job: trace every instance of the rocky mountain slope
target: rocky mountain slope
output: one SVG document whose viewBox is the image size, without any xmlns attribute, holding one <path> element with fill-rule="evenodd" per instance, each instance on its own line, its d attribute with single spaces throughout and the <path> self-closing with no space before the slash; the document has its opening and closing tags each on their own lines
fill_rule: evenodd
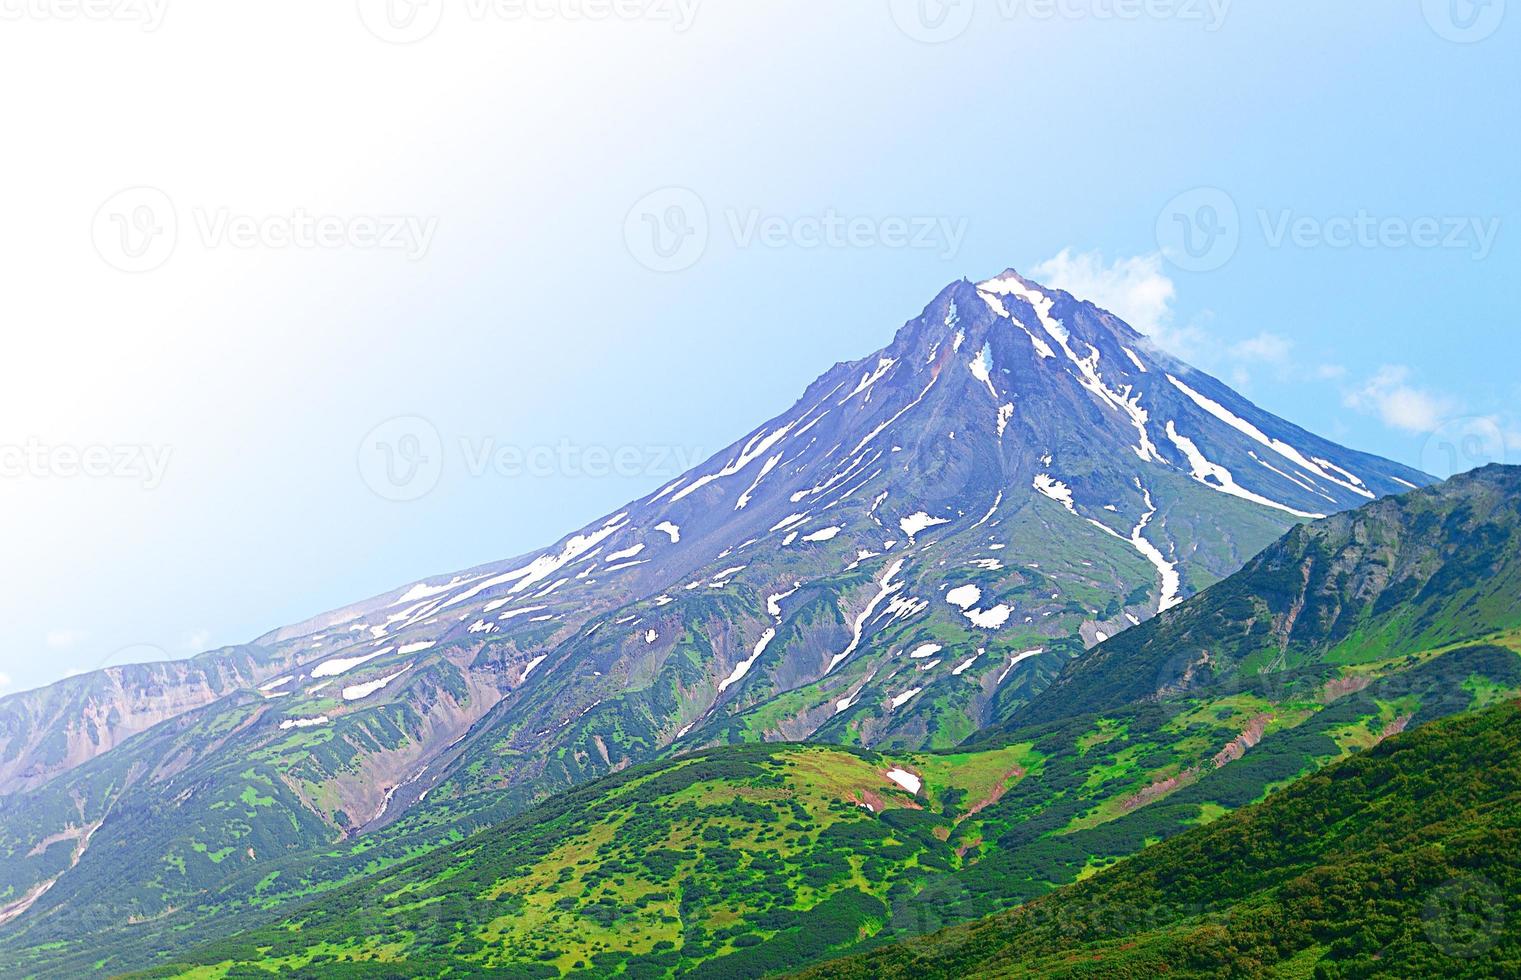
<svg viewBox="0 0 1521 980">
<path fill-rule="evenodd" d="M 109 666 L 65 680 L 45 688 L 0 699 L 0 795 L 34 789 L 164 721 L 212 703 L 237 691 L 250 689 L 309 658 L 309 653 L 291 645 L 275 652 L 258 645 L 213 651 L 185 661 Z"/>
<path fill-rule="evenodd" d="M 1457 477 L 1438 488 L 1387 498 L 1349 513 L 1297 527 L 1210 591 L 1214 602 L 1186 607 L 1127 633 L 1067 668 L 1037 705 L 1016 713 L 1011 726 L 1025 726 L 1152 700 L 1227 678 L 1245 686 L 1321 680 L 1341 667 L 1456 643 L 1498 629 L 1521 628 L 1521 538 L 1518 533 L 1521 469 L 1492 466 Z"/>
<path fill-rule="evenodd" d="M 94 676 L 0 701 L 8 794 L 0 798 L 1 916 L 20 922 L 99 904 L 103 918 L 154 920 L 203 898 L 212 883 L 264 868 L 315 840 L 337 842 L 435 812 L 465 826 L 497 818 L 554 791 L 661 756 L 731 742 L 807 739 L 895 752 L 947 748 L 1011 717 L 1083 651 L 1226 577 L 1289 526 L 1426 482 L 1421 473 L 1334 445 L 1256 408 L 1221 384 L 1158 351 L 1112 314 L 1011 273 L 949 286 L 882 351 L 826 372 L 791 409 L 684 477 L 532 555 L 428 580 L 272 633 L 228 656 L 245 666 L 206 680 L 207 662 L 154 666 L 147 686 L 162 709 L 144 715 L 130 705 L 145 689 Z"/>
</svg>

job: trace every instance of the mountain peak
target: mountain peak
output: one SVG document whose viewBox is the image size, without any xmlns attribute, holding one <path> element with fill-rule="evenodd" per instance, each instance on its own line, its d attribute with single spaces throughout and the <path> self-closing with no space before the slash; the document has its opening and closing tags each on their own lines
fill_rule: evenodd
<svg viewBox="0 0 1521 980">
<path fill-rule="evenodd" d="M 1014 715 L 1074 658 L 1224 578 L 1296 523 L 1429 482 L 1421 473 L 1337 445 L 1263 411 L 1218 381 L 1149 349 L 1120 318 L 1008 270 L 988 281 L 951 283 L 883 349 L 824 372 L 793 405 L 677 479 L 531 554 L 411 584 L 266 635 L 240 659 L 212 658 L 198 677 L 182 666 L 82 680 L 53 692 L 0 700 L 0 741 L 10 746 L 0 783 L 47 794 L 57 825 L 38 826 L 30 844 L 185 792 L 188 802 L 135 838 L 148 854 L 177 853 L 190 834 L 242 820 L 241 793 L 256 780 L 284 816 L 270 825 L 336 838 L 371 831 L 446 797 L 468 810 L 530 798 L 650 759 L 720 743 L 805 739 L 900 749 L 945 748 Z M 122 879 L 105 862 L 122 821 L 106 821 L 101 840 L 56 887 L 39 887 L 56 873 L 45 845 L 19 864 L 12 883 L 45 910 Z M 115 765 L 164 780 L 150 800 L 141 784 L 93 777 Z M 243 772 L 225 801 L 198 791 L 210 772 Z M 176 886 L 161 894 L 165 907 L 194 899 Z"/>
</svg>

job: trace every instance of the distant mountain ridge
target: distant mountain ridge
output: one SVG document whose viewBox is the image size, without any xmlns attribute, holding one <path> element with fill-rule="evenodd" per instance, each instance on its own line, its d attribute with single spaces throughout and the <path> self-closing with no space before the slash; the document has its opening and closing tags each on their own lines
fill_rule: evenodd
<svg viewBox="0 0 1521 980">
<path fill-rule="evenodd" d="M 794 406 L 678 480 L 528 556 L 432 578 L 268 634 L 248 648 L 154 671 L 136 688 L 92 675 L 0 701 L 0 848 L 10 855 L 0 893 L 16 921 L 86 902 L 109 880 L 113 907 L 141 920 L 167 914 L 233 871 L 251 871 L 310 842 L 368 835 L 414 813 L 486 822 L 560 789 L 649 760 L 731 742 L 808 739 L 894 751 L 948 748 L 1012 717 L 1085 650 L 1228 576 L 1295 522 L 1429 482 L 1412 469 L 1335 445 L 1258 409 L 1219 382 L 1156 350 L 1117 316 L 1008 272 L 987 281 L 951 283 L 881 351 L 827 371 Z M 243 666 L 147 717 L 123 703 L 231 658 Z"/>
</svg>

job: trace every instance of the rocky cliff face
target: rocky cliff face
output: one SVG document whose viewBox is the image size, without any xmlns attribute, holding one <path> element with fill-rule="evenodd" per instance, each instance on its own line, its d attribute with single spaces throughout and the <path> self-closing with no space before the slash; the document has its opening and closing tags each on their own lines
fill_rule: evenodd
<svg viewBox="0 0 1521 980">
<path fill-rule="evenodd" d="M 256 645 L 216 651 L 185 661 L 111 666 L 46 687 L 0 699 L 0 795 L 35 789 L 159 723 L 210 704 L 237 691 L 259 685 L 302 659 L 299 651 L 290 648 L 278 654 Z"/>
</svg>

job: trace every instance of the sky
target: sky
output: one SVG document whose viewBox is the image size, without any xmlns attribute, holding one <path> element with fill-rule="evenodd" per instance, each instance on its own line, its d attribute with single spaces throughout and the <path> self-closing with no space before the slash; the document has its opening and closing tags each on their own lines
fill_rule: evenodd
<svg viewBox="0 0 1521 980">
<path fill-rule="evenodd" d="M 428 576 L 529 552 L 657 487 L 785 408 L 828 366 L 878 350 L 948 282 L 1015 269 L 1104 305 L 1268 409 L 1340 442 L 1442 474 L 1521 455 L 1518 311 L 1521 19 L 1500 0 L 1278 0 L 880 0 L 741 4 L 696 0 L 360 0 L 356 3 L 0 0 L 3 233 L 0 237 L 0 694 L 109 664 L 193 655 Z"/>
</svg>

